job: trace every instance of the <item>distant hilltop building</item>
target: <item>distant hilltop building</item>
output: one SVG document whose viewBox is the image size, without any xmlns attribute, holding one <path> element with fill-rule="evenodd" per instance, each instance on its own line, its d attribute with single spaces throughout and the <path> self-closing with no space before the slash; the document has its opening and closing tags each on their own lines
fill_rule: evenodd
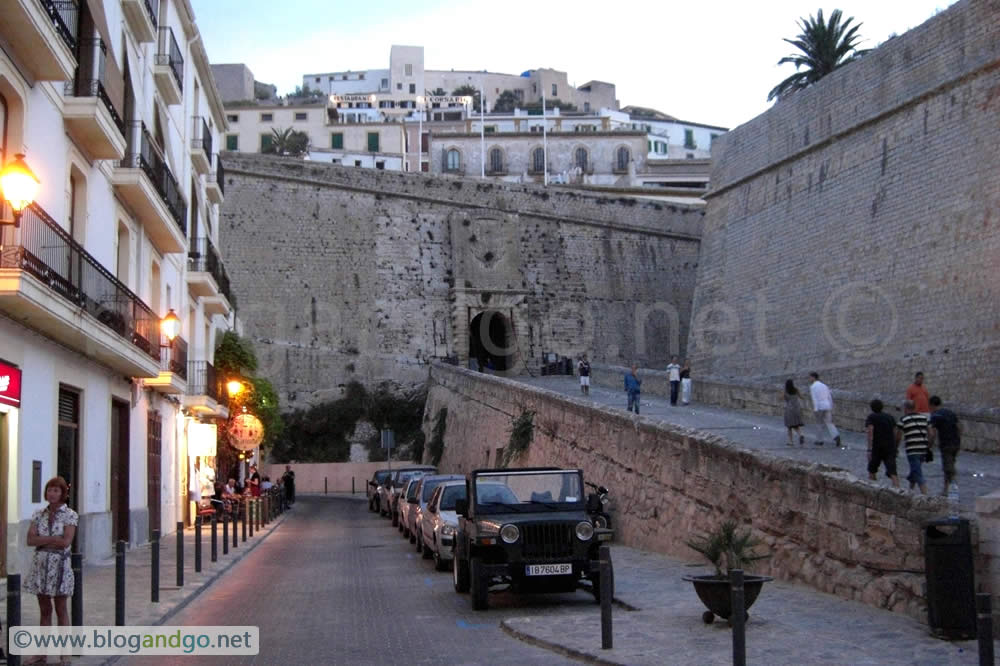
<svg viewBox="0 0 1000 666">
<path fill-rule="evenodd" d="M 304 75 L 301 89 L 279 100 L 268 86 L 255 81 L 245 65 L 213 65 L 213 70 L 225 103 L 228 127 L 224 148 L 231 152 L 258 153 L 282 152 L 282 146 L 275 146 L 276 134 L 290 130 L 305 136 L 296 145 L 309 148 L 292 152 L 319 161 L 357 167 L 479 177 L 508 182 L 531 182 L 619 188 L 659 188 L 697 197 L 707 189 L 712 145 L 727 128 L 680 120 L 654 109 L 636 106 L 619 107 L 614 84 L 592 81 L 580 87 L 569 86 L 566 73 L 541 68 L 516 75 L 483 72 L 424 70 L 422 47 L 392 46 L 389 68 Z M 485 93 L 485 114 L 479 107 L 480 89 Z"/>
</svg>

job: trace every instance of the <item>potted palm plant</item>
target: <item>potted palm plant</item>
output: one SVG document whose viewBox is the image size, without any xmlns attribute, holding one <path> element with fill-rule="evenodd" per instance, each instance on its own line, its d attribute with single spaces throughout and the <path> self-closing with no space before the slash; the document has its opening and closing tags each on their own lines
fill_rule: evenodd
<svg viewBox="0 0 1000 666">
<path fill-rule="evenodd" d="M 707 623 L 713 622 L 716 615 L 727 620 L 732 614 L 729 572 L 735 569 L 744 569 L 755 561 L 767 558 L 769 554 L 759 554 L 754 550 L 760 543 L 759 539 L 753 537 L 749 529 L 741 532 L 736 521 L 725 521 L 717 529 L 703 537 L 685 542 L 689 547 L 703 555 L 715 568 L 715 574 L 683 577 L 693 583 L 697 594 L 708 610 L 703 614 L 703 620 Z M 764 583 L 773 579 L 767 576 L 744 575 L 744 613 L 754 603 Z"/>
</svg>

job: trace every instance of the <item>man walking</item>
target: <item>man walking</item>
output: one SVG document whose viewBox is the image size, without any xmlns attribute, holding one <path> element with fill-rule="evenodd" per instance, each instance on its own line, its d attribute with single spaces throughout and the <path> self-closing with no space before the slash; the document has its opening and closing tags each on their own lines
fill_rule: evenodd
<svg viewBox="0 0 1000 666">
<path fill-rule="evenodd" d="M 670 392 L 670 403 L 672 406 L 676 406 L 678 401 L 678 395 L 680 383 L 680 366 L 678 362 L 677 356 L 672 356 L 670 364 L 668 365 L 666 369 L 669 374 Z"/>
<path fill-rule="evenodd" d="M 290 465 L 286 465 L 286 470 L 282 478 L 288 504 L 294 504 L 295 500 L 295 474 Z"/>
<path fill-rule="evenodd" d="M 926 494 L 926 485 L 922 470 L 922 464 L 925 460 L 929 449 L 928 442 L 928 420 L 926 416 L 917 412 L 913 401 L 907 400 L 903 402 L 904 416 L 900 419 L 899 426 L 902 431 L 906 454 L 909 463 L 910 471 L 907 478 L 910 483 L 911 490 L 918 486 L 922 494 Z"/>
<path fill-rule="evenodd" d="M 866 420 L 867 444 L 869 461 L 868 466 L 869 477 L 873 481 L 877 480 L 877 472 L 880 464 L 884 464 L 886 476 L 891 480 L 893 487 L 900 488 L 898 477 L 896 461 L 897 457 L 897 449 L 901 433 L 896 427 L 895 420 L 889 415 L 883 412 L 884 406 L 881 400 L 875 399 L 870 402 L 871 411 Z"/>
<path fill-rule="evenodd" d="M 915 375 L 913 383 L 907 389 L 905 395 L 905 399 L 914 402 L 916 412 L 926 415 L 930 415 L 931 409 L 929 402 L 929 394 L 928 390 L 924 384 L 924 373 L 918 371 Z"/>
<path fill-rule="evenodd" d="M 590 376 L 591 368 L 585 353 L 581 358 L 578 364 L 578 372 L 580 379 L 581 392 L 585 395 L 589 395 Z"/>
<path fill-rule="evenodd" d="M 824 444 L 822 437 L 824 428 L 829 434 L 838 448 L 842 446 L 839 432 L 833 423 L 832 414 L 833 406 L 832 393 L 827 385 L 820 381 L 818 372 L 810 372 L 810 393 L 813 404 L 813 409 L 819 425 L 820 437 L 815 443 L 818 447 Z"/>
<path fill-rule="evenodd" d="M 957 416 L 953 411 L 942 406 L 942 402 L 939 396 L 931 396 L 929 400 L 929 405 L 932 411 L 929 422 L 928 439 L 931 446 L 937 441 L 940 452 L 944 474 L 944 484 L 942 495 L 947 496 L 950 484 L 954 482 L 956 474 L 956 460 L 960 447 L 961 432 L 962 428 Z"/>
<path fill-rule="evenodd" d="M 625 375 L 624 384 L 628 399 L 628 403 L 627 410 L 639 415 L 639 405 L 641 380 L 637 374 L 638 365 L 632 364 L 630 373 Z"/>
</svg>

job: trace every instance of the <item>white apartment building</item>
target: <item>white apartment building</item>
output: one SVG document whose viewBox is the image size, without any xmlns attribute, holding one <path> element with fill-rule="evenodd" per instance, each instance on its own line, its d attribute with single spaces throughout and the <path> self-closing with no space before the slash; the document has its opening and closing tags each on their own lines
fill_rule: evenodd
<svg viewBox="0 0 1000 666">
<path fill-rule="evenodd" d="M 31 515 L 46 504 L 41 492 L 48 479 L 61 474 L 71 485 L 70 506 L 81 515 L 76 547 L 88 558 L 109 557 L 117 540 L 143 544 L 155 528 L 166 534 L 189 516 L 189 474 L 211 462 L 215 441 L 207 421 L 227 415 L 212 363 L 216 331 L 234 324 L 234 304 L 216 242 L 224 185 L 223 168 L 217 156 L 226 121 L 189 0 L 8 0 L 0 12 L 0 159 L 8 167 L 20 153 L 40 184 L 32 202 L 21 212 L 18 226 L 3 225 L 0 268 L 0 575 L 26 571 L 31 559 L 25 540 Z M 172 340 L 164 335 L 160 323 L 172 310 L 180 322 L 180 334 Z M 5 191 L 2 218 L 14 216 Z"/>
</svg>

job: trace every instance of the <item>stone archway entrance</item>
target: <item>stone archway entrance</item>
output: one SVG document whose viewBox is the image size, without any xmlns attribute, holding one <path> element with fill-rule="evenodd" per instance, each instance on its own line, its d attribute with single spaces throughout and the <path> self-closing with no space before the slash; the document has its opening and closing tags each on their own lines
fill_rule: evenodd
<svg viewBox="0 0 1000 666">
<path fill-rule="evenodd" d="M 501 312 L 494 310 L 488 310 L 475 315 L 469 323 L 469 358 L 478 360 L 480 369 L 486 369 L 492 362 L 493 369 L 499 373 L 514 368 L 516 361 L 516 346 L 510 320 Z"/>
</svg>

